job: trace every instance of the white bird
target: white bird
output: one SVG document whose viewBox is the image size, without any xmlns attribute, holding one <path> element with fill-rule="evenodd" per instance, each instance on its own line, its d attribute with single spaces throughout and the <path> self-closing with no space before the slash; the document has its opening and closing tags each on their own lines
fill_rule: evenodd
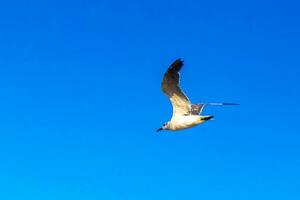
<svg viewBox="0 0 300 200">
<path fill-rule="evenodd" d="M 239 105 L 234 103 L 205 103 L 191 104 L 188 98 L 179 87 L 179 78 L 180 80 L 179 72 L 183 65 L 183 61 L 180 59 L 176 59 L 170 66 L 166 72 L 163 78 L 162 85 L 161 83 L 162 90 L 169 98 L 171 102 L 173 109 L 173 113 L 172 117 L 170 121 L 165 123 L 162 127 L 157 130 L 157 132 L 163 130 L 170 130 L 174 131 L 179 130 L 190 128 L 207 121 L 211 120 L 214 117 L 211 115 L 202 116 L 200 115 L 205 105 Z"/>
</svg>

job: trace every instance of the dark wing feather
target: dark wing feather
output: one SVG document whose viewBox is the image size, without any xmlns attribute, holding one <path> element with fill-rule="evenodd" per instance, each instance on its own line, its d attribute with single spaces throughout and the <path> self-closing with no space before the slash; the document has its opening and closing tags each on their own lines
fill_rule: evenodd
<svg viewBox="0 0 300 200">
<path fill-rule="evenodd" d="M 183 64 L 182 60 L 178 59 L 172 63 L 165 74 L 162 83 L 162 89 L 165 94 L 170 98 L 171 103 L 173 107 L 173 116 L 178 115 L 189 115 L 191 112 L 191 104 L 188 98 L 187 97 L 180 88 L 179 85 L 179 78 L 180 80 L 179 72 L 183 65 Z"/>
<path fill-rule="evenodd" d="M 191 111 L 192 115 L 199 115 L 202 111 L 205 105 L 206 104 L 192 104 L 191 107 Z"/>
<path fill-rule="evenodd" d="M 238 105 L 240 104 L 232 103 L 199 103 L 197 104 L 192 104 L 191 107 L 191 111 L 192 115 L 197 115 L 201 114 L 202 110 L 203 110 L 204 106 L 208 105 L 209 106 L 219 106 L 234 105 Z"/>
</svg>

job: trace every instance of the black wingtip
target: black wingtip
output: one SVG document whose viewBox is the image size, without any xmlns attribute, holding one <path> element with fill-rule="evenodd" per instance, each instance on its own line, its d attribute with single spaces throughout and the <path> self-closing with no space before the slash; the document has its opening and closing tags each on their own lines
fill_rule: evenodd
<svg viewBox="0 0 300 200">
<path fill-rule="evenodd" d="M 223 103 L 223 105 L 239 105 L 241 104 L 235 103 Z"/>
<path fill-rule="evenodd" d="M 180 58 L 177 59 L 170 65 L 169 70 L 179 71 L 182 67 L 183 65 L 183 60 Z"/>
</svg>

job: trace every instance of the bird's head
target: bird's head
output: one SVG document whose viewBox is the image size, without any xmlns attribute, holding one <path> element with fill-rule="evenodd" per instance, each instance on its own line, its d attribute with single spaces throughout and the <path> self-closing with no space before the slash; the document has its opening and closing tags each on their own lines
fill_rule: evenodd
<svg viewBox="0 0 300 200">
<path fill-rule="evenodd" d="M 165 123 L 164 123 L 162 127 L 156 130 L 158 131 L 155 132 L 158 132 L 162 130 L 168 130 L 169 128 L 169 124 L 171 123 L 167 122 Z"/>
</svg>

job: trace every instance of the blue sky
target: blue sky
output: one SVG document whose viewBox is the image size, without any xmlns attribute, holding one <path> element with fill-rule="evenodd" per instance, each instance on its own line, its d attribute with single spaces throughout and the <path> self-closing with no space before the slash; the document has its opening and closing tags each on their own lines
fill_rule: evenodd
<svg viewBox="0 0 300 200">
<path fill-rule="evenodd" d="M 0 199 L 11 200 L 69 199 L 80 200 L 191 199 L 204 199 L 208 200 L 227 199 L 233 200 L 300 199 L 300 146 L 299 104 L 300 98 L 299 62 L 300 44 L 300 4 L 296 1 L 175 1 L 22 1 L 0 2 L 0 111 Z M 209 107 L 203 112 L 215 115 L 215 120 L 185 131 L 156 134 L 155 130 L 171 117 L 171 105 L 159 89 L 163 73 L 175 58 L 184 58 L 185 65 L 182 71 L 182 86 L 193 102 L 214 102 L 218 101 L 241 103 L 239 107 Z"/>
</svg>

